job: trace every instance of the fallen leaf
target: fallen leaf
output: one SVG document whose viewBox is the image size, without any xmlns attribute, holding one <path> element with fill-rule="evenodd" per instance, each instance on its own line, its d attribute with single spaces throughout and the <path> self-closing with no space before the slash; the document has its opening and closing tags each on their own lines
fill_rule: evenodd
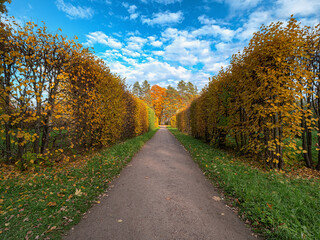
<svg viewBox="0 0 320 240">
<path fill-rule="evenodd" d="M 220 214 L 223 216 L 226 214 L 222 213 Z"/>
<path fill-rule="evenodd" d="M 150 178 L 146 176 L 145 179 L 149 179 Z"/>
<path fill-rule="evenodd" d="M 83 193 L 82 194 L 81 189 L 76 189 L 75 194 L 77 196 L 81 196 Z"/>
<path fill-rule="evenodd" d="M 221 198 L 217 196 L 213 196 L 212 199 L 216 201 L 221 201 Z"/>
<path fill-rule="evenodd" d="M 55 202 L 50 202 L 46 205 L 51 206 L 56 206 L 58 204 Z"/>
<path fill-rule="evenodd" d="M 272 204 L 267 203 L 267 205 L 272 211 Z"/>
<path fill-rule="evenodd" d="M 121 219 L 118 220 L 119 224 L 120 223 L 124 221 Z"/>
</svg>

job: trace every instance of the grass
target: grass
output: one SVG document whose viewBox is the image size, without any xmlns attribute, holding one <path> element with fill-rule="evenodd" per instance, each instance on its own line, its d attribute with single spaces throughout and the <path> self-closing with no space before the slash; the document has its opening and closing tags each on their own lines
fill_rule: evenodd
<svg viewBox="0 0 320 240">
<path fill-rule="evenodd" d="M 67 230 L 80 221 L 84 213 L 95 203 L 99 203 L 96 199 L 106 190 L 112 179 L 118 175 L 123 167 L 130 161 L 133 156 L 144 144 L 148 140 L 154 135 L 157 130 L 153 130 L 143 135 L 113 146 L 100 152 L 92 157 L 81 166 L 73 167 L 46 168 L 37 173 L 24 173 L 10 177 L 5 176 L 0 174 L 0 239 L 60 239 L 62 234 Z"/>
<path fill-rule="evenodd" d="M 190 153 L 195 162 L 197 162 L 208 178 L 212 180 L 224 193 L 229 199 L 231 204 L 237 207 L 240 215 L 247 222 L 258 232 L 268 239 L 286 239 L 290 240 L 301 239 L 320 239 L 320 182 L 316 180 L 312 180 L 286 177 L 285 175 L 277 171 L 264 172 L 239 161 L 231 155 L 206 144 L 201 141 L 180 132 L 174 128 L 168 128 L 174 135 L 185 147 Z"/>
</svg>

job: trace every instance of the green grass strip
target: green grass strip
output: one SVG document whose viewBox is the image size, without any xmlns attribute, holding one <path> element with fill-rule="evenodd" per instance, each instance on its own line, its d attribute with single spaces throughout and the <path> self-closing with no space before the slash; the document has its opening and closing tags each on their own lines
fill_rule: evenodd
<svg viewBox="0 0 320 240">
<path fill-rule="evenodd" d="M 118 175 L 123 167 L 127 165 L 135 154 L 155 133 L 157 129 L 142 135 L 113 146 L 102 151 L 90 159 L 86 165 L 80 168 L 72 168 L 58 173 L 49 168 L 45 171 L 25 180 L 19 178 L 3 180 L 0 181 L 0 239 L 60 239 L 63 232 L 64 232 L 80 221 L 84 213 L 97 201 L 97 197 L 105 191 L 113 178 Z"/>
<path fill-rule="evenodd" d="M 224 194 L 232 199 L 233 205 L 237 205 L 239 209 L 239 215 L 248 220 L 256 231 L 261 233 L 268 239 L 320 239 L 320 185 L 319 181 L 289 178 L 276 171 L 264 172 L 254 168 L 234 159 L 234 157 L 205 143 L 190 136 L 184 134 L 173 128 L 168 128 L 174 135 L 185 147 L 209 179 L 210 179 L 223 190 Z"/>
</svg>

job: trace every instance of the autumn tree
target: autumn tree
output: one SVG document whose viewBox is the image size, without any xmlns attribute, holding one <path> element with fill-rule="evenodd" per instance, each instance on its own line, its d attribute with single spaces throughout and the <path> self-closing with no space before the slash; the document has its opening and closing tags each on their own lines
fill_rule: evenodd
<svg viewBox="0 0 320 240">
<path fill-rule="evenodd" d="M 232 58 L 230 66 L 220 71 L 218 75 L 211 78 L 207 89 L 203 91 L 201 97 L 194 100 L 191 106 L 180 111 L 176 116 L 178 128 L 195 136 L 216 143 L 222 148 L 226 145 L 226 135 L 233 136 L 238 150 L 251 154 L 258 160 L 262 158 L 268 167 L 281 169 L 286 162 L 293 158 L 291 152 L 301 152 L 307 167 L 312 167 L 312 130 L 319 130 L 318 80 L 319 81 L 318 67 L 319 27 L 312 29 L 308 28 L 304 29 L 293 17 L 285 24 L 279 22 L 273 23 L 268 26 L 262 26 L 259 32 L 255 33 L 249 44 L 241 53 L 235 54 Z M 186 91 L 186 84 L 180 81 L 178 87 L 180 94 Z M 297 137 L 302 137 L 302 147 L 298 149 L 297 142 Z"/>
<path fill-rule="evenodd" d="M 11 1 L 12 0 L 0 0 L 0 12 L 3 13 L 7 13 L 7 9 L 5 5 L 5 3 L 9 3 L 10 5 Z"/>
<path fill-rule="evenodd" d="M 152 104 L 156 115 L 159 120 L 160 123 L 164 122 L 163 121 L 163 107 L 164 101 L 166 97 L 166 89 L 161 87 L 157 85 L 153 85 L 151 88 L 151 94 Z"/>
<path fill-rule="evenodd" d="M 5 20 L 1 23 L 0 40 L 0 94 L 0 136 L 4 143 L 5 148 L 2 152 L 7 161 L 15 162 L 21 169 L 26 169 L 29 164 L 44 164 L 62 155 L 64 151 L 57 143 L 58 138 L 63 141 L 64 147 L 75 147 L 79 150 L 107 146 L 127 137 L 137 136 L 149 130 L 150 121 L 149 117 L 153 112 L 144 102 L 132 96 L 126 89 L 125 82 L 120 76 L 113 74 L 103 61 L 74 40 L 67 40 L 62 35 L 49 33 L 44 23 L 41 27 L 28 21 L 23 27 Z M 128 136 L 122 133 L 129 131 Z M 131 124 L 133 130 L 130 132 Z"/>
</svg>

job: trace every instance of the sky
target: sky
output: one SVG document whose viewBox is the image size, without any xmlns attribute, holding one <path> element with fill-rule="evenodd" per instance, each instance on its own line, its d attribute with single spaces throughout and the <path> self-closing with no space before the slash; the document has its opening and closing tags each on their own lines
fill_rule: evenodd
<svg viewBox="0 0 320 240">
<path fill-rule="evenodd" d="M 61 27 L 62 34 L 71 39 L 76 35 L 82 45 L 92 48 L 95 54 L 104 60 L 113 72 L 124 78 L 129 86 L 138 80 L 141 84 L 145 79 L 152 85 L 157 84 L 165 88 L 169 84 L 175 87 L 180 80 L 190 81 L 200 89 L 204 87 L 212 76 L 218 73 L 221 67 L 226 67 L 229 63 L 232 55 L 243 49 L 262 24 L 268 24 L 278 21 L 287 21 L 292 14 L 304 25 L 314 26 L 320 22 L 320 0 L 159 0 L 126 0 L 122 1 L 108 0 L 12 0 L 12 4 L 7 4 L 8 15 L 15 17 L 20 24 L 31 21 L 39 24 L 43 21 L 51 32 L 56 32 Z"/>
</svg>

